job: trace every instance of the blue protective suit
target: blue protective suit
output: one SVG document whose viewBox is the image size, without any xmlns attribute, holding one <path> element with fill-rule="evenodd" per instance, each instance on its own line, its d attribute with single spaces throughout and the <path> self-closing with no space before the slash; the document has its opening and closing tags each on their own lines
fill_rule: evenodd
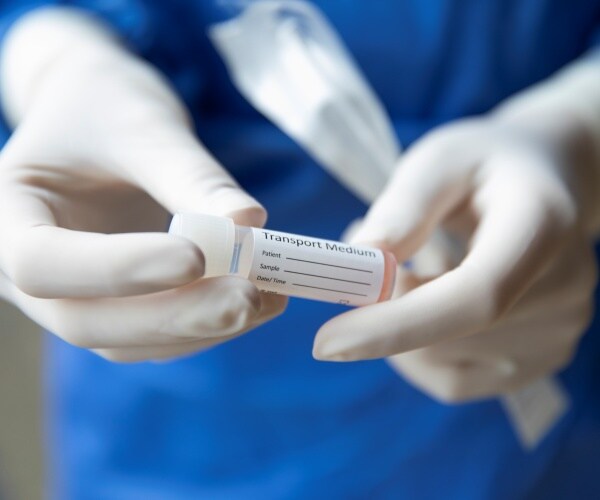
<svg viewBox="0 0 600 500">
<path fill-rule="evenodd" d="M 245 336 L 197 356 L 169 364 L 115 365 L 50 336 L 46 372 L 51 494 L 62 499 L 364 498 L 427 499 L 600 498 L 600 336 L 595 325 L 583 341 L 574 363 L 560 376 L 573 402 L 570 412 L 533 453 L 522 451 L 497 400 L 457 406 L 441 406 L 406 383 L 382 361 L 335 364 L 314 361 L 311 356 L 312 337 L 323 322 L 343 310 L 339 306 L 293 299 L 285 315 Z M 437 124 L 467 115 L 484 113 L 506 97 L 546 77 L 593 46 L 600 19 L 600 0 L 397 0 L 365 1 L 321 0 L 316 2 L 336 27 L 390 113 L 402 144 L 408 145 Z M 83 0 L 68 2 L 0 2 L 5 28 L 33 3 L 77 5 L 97 13 L 123 35 L 132 49 L 165 72 L 196 118 L 199 137 L 270 212 L 269 228 L 336 239 L 350 221 L 364 213 L 365 207 L 310 160 L 297 145 L 259 115 L 235 91 L 205 33 L 206 26 L 227 16 L 226 3 L 216 0 Z"/>
</svg>

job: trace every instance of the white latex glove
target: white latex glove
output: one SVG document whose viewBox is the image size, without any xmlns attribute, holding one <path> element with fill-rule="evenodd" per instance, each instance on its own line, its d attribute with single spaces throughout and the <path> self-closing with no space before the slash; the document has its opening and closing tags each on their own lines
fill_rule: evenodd
<svg viewBox="0 0 600 500">
<path fill-rule="evenodd" d="M 588 136 L 587 123 L 574 114 L 548 112 L 544 115 L 536 112 L 509 113 L 455 123 L 434 131 L 413 147 L 401 161 L 391 182 L 370 210 L 354 241 L 371 242 L 393 251 L 400 262 L 405 261 L 426 243 L 435 228 L 441 227 L 456 240 L 463 241 L 467 254 L 459 265 L 439 275 L 426 277 L 401 269 L 396 300 L 346 312 L 322 326 L 315 341 L 314 354 L 319 359 L 345 361 L 393 356 L 390 362 L 409 380 L 437 399 L 453 402 L 502 394 L 567 365 L 592 315 L 592 294 L 597 279 L 591 234 L 598 211 L 597 151 Z"/>
<path fill-rule="evenodd" d="M 165 234 L 169 211 L 193 211 L 232 216 L 238 224 L 263 225 L 267 214 L 257 201 L 245 193 L 194 137 L 186 111 L 158 73 L 146 64 L 126 52 L 99 24 L 77 11 L 54 9 L 31 13 L 13 27 L 3 49 L 1 82 L 5 113 L 18 126 L 0 156 L 0 294 L 35 321 L 73 345 L 89 348 L 109 359 L 123 361 L 162 359 L 194 352 L 236 336 L 283 311 L 285 298 L 260 294 L 250 282 L 233 277 L 200 280 L 204 267 L 202 252 L 185 239 Z"/>
</svg>

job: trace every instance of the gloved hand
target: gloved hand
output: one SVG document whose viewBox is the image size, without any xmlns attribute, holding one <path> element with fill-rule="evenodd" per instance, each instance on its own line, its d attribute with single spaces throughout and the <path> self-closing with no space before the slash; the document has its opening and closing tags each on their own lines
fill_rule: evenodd
<svg viewBox="0 0 600 500">
<path fill-rule="evenodd" d="M 18 126 L 0 156 L 0 294 L 35 321 L 72 344 L 92 349 L 108 359 L 123 361 L 162 359 L 194 352 L 232 338 L 282 312 L 286 300 L 279 296 L 262 294 L 246 280 L 230 277 L 200 280 L 204 266 L 202 252 L 185 239 L 165 234 L 169 211 L 193 211 L 232 216 L 238 224 L 262 225 L 267 215 L 258 202 L 245 193 L 194 137 L 186 111 L 160 75 L 146 64 L 128 53 L 98 24 L 77 11 L 58 9 L 33 12 L 13 27 L 6 40 L 2 58 L 2 94 L 6 115 Z"/>
<path fill-rule="evenodd" d="M 389 362 L 413 383 L 439 400 L 453 402 L 502 394 L 567 365 L 592 315 L 592 295 L 596 280 L 596 266 L 591 236 L 598 226 L 598 151 L 586 120 L 563 109 L 533 106 L 451 124 L 429 134 L 411 149 L 400 162 L 395 175 L 380 198 L 375 202 L 353 240 L 375 244 L 393 251 L 400 262 L 405 261 L 427 242 L 436 227 L 466 248 L 466 254 L 458 265 L 429 276 L 421 274 L 422 269 L 401 269 L 395 300 L 351 311 L 329 320 L 318 332 L 313 353 L 318 359 L 344 361 L 392 356 Z"/>
</svg>

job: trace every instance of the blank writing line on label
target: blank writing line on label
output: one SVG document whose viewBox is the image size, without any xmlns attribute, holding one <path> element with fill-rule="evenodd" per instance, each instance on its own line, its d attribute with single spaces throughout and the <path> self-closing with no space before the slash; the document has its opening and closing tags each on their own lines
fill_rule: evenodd
<svg viewBox="0 0 600 500">
<path fill-rule="evenodd" d="M 332 277 L 320 275 L 305 273 L 294 271 L 288 270 L 284 270 L 284 272 L 301 275 L 314 277 L 327 279 L 344 282 L 356 284 L 369 286 L 371 285 L 370 283 L 362 282 L 355 281 Z"/>
<path fill-rule="evenodd" d="M 373 271 L 369 270 L 362 269 L 343 266 L 335 265 L 327 263 L 320 262 L 300 259 L 288 257 L 285 258 L 288 260 L 303 262 L 321 265 L 338 268 L 353 270 L 361 272 L 369 273 L 373 274 Z"/>
<path fill-rule="evenodd" d="M 342 290 L 338 290 L 308 285 L 296 283 L 292 283 L 293 286 L 297 286 L 328 291 L 358 296 L 365 297 L 367 297 L 367 295 L 358 293 L 350 292 Z"/>
</svg>

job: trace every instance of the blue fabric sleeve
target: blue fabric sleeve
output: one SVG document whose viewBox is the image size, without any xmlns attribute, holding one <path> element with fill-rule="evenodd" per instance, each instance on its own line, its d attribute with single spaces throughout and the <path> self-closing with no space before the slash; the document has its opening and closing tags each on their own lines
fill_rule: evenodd
<svg viewBox="0 0 600 500">
<path fill-rule="evenodd" d="M 595 29 L 592 30 L 591 35 L 588 40 L 588 46 L 590 51 L 597 51 L 600 47 L 600 12 L 596 18 Z"/>
</svg>

